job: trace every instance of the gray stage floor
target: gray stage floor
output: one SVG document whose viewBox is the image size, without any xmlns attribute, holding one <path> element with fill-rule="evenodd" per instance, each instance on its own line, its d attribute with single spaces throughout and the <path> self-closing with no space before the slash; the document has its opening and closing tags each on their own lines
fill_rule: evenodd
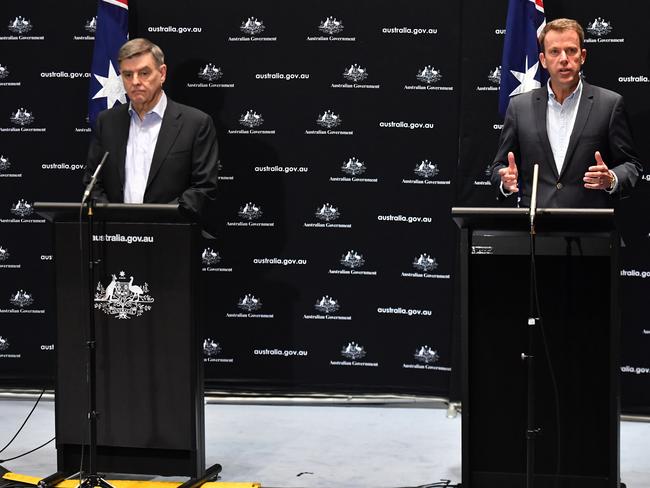
<svg viewBox="0 0 650 488">
<path fill-rule="evenodd" d="M 221 481 L 258 481 L 265 487 L 345 488 L 350 487 L 381 488 L 415 486 L 447 479 L 455 483 L 460 482 L 460 416 L 448 420 L 445 410 L 430 405 L 410 407 L 380 406 L 346 406 L 207 404 L 206 409 L 206 446 L 207 464 L 220 463 L 223 467 Z M 621 478 L 629 488 L 650 488 L 650 422 L 621 422 Z M 35 447 L 54 436 L 54 403 L 50 400 L 41 403 L 19 437 L 0 457 L 6 459 Z M 1 463 L 11 471 L 32 476 L 44 476 L 55 472 L 55 447 L 51 444 L 41 450 L 18 460 Z M 31 408 L 33 400 L 0 399 L 0 446 L 8 441 Z"/>
</svg>

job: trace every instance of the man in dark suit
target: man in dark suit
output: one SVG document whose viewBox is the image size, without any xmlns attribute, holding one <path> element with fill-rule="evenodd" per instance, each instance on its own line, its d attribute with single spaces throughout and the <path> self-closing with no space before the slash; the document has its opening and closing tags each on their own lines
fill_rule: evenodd
<svg viewBox="0 0 650 488">
<path fill-rule="evenodd" d="M 92 195 L 98 202 L 129 203 L 178 203 L 181 212 L 191 219 L 209 226 L 207 208 L 216 198 L 218 162 L 218 149 L 215 127 L 210 116 L 194 108 L 177 103 L 168 98 L 162 89 L 167 72 L 162 49 L 145 39 L 133 39 L 123 45 L 118 54 L 121 76 L 130 103 L 117 106 L 99 113 L 89 149 L 88 165 L 84 175 L 84 184 L 88 183 L 105 152 L 109 151 L 109 156 L 99 176 Z"/>
<path fill-rule="evenodd" d="M 497 187 L 497 198 L 502 201 L 515 194 L 522 206 L 529 206 L 531 197 L 533 168 L 535 163 L 539 163 L 539 177 L 537 203 L 539 207 L 572 207 L 595 208 L 611 207 L 616 199 L 628 197 L 640 176 L 642 168 L 634 148 L 622 97 L 614 92 L 588 84 L 581 79 L 580 72 L 586 58 L 583 29 L 575 20 L 558 19 L 547 24 L 540 34 L 539 40 L 542 51 L 539 56 L 540 63 L 550 73 L 548 85 L 511 98 L 507 111 L 496 157 L 492 167 L 491 183 Z"/>
</svg>

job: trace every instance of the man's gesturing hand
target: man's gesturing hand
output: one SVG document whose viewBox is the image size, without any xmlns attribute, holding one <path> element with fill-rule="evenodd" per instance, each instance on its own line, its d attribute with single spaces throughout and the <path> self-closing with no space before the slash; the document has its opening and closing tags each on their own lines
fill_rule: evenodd
<svg viewBox="0 0 650 488">
<path fill-rule="evenodd" d="M 500 169 L 499 172 L 503 189 L 506 193 L 514 193 L 518 192 L 518 172 L 517 167 L 515 163 L 515 157 L 513 152 L 508 152 L 508 167 Z"/>
<path fill-rule="evenodd" d="M 614 181 L 613 173 L 609 170 L 599 151 L 595 151 L 595 157 L 596 165 L 589 167 L 583 178 L 584 183 L 584 187 L 588 189 L 605 190 L 611 189 Z"/>
</svg>

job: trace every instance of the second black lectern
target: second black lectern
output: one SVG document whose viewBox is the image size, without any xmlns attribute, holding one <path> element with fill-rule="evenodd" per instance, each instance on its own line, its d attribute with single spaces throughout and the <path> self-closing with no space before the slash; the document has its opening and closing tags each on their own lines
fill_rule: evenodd
<svg viewBox="0 0 650 488">
<path fill-rule="evenodd" d="M 92 300 L 96 328 L 97 470 L 111 473 L 133 473 L 201 477 L 205 471 L 203 380 L 195 287 L 200 257 L 198 251 L 198 227 L 186 221 L 178 212 L 176 205 L 96 204 L 92 236 L 94 261 Z M 65 473 L 77 473 L 88 440 L 88 397 L 86 352 L 88 305 L 88 248 L 82 236 L 87 234 L 87 225 L 80 222 L 79 204 L 36 203 L 36 211 L 54 223 L 57 303 L 57 328 L 56 439 L 58 471 Z"/>
<path fill-rule="evenodd" d="M 619 238 L 614 228 L 613 209 L 538 209 L 536 228 L 536 268 L 541 323 L 533 331 L 535 341 L 534 400 L 535 424 L 539 430 L 535 436 L 534 488 L 614 488 L 619 486 L 619 385 L 618 374 L 620 326 L 617 283 Z M 453 208 L 452 216 L 460 228 L 460 244 L 462 383 L 462 488 L 522 488 L 526 487 L 527 379 L 526 363 L 521 358 L 528 348 L 530 286 L 530 243 L 528 209 Z"/>
</svg>

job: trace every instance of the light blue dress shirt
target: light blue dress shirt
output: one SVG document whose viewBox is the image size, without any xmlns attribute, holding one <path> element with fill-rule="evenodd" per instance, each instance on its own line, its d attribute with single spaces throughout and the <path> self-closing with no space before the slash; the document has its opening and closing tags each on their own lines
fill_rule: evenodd
<svg viewBox="0 0 650 488">
<path fill-rule="evenodd" d="M 131 105 L 128 110 L 131 117 L 126 151 L 125 168 L 124 203 L 142 203 L 153 156 L 167 103 L 167 97 L 163 91 L 160 101 L 141 119 Z"/>
<path fill-rule="evenodd" d="M 556 167 L 559 175 L 561 173 L 562 167 L 568 147 L 571 134 L 574 126 L 580 100 L 582 93 L 582 81 L 580 80 L 576 88 L 569 96 L 564 99 L 563 103 L 558 102 L 551 88 L 550 81 L 547 83 L 548 95 L 548 99 L 546 125 L 548 138 L 553 154 Z"/>
</svg>

